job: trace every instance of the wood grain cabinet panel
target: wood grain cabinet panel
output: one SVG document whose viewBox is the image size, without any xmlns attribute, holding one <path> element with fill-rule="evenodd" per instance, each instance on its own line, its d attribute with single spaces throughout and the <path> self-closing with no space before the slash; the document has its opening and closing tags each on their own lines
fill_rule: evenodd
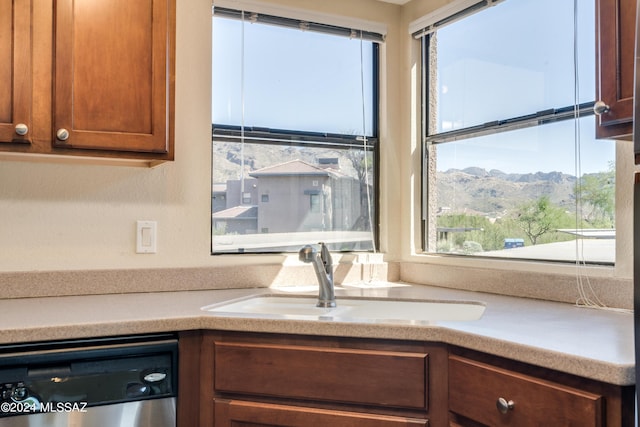
<svg viewBox="0 0 640 427">
<path fill-rule="evenodd" d="M 420 419 L 409 419 L 402 417 L 360 413 L 312 408 L 260 403 L 245 401 L 217 401 L 215 405 L 215 427 L 324 427 L 424 427 L 429 426 L 428 420 Z"/>
<path fill-rule="evenodd" d="M 274 344 L 217 343 L 215 345 L 215 391 L 220 392 L 259 396 L 268 396 L 289 399 L 298 399 L 412 409 L 426 411 L 428 399 L 427 385 L 428 377 L 428 355 L 424 353 L 414 353 L 357 349 L 293 346 Z"/>
<path fill-rule="evenodd" d="M 379 427 L 416 426 L 445 427 L 448 419 L 446 381 L 447 350 L 443 345 L 427 345 L 422 342 L 294 335 L 223 332 L 205 333 L 201 354 L 203 380 L 209 384 L 200 388 L 203 405 L 199 411 L 201 426 L 232 427 L 284 426 Z M 433 369 L 437 365 L 444 369 Z"/>
<path fill-rule="evenodd" d="M 597 69 L 596 80 L 597 84 L 596 97 L 610 107 L 609 111 L 601 115 L 597 120 L 596 137 L 600 139 L 604 138 L 615 139 L 631 139 L 633 120 L 634 60 L 636 6 L 636 0 L 596 0 L 596 25 L 597 53 L 596 64 Z"/>
<path fill-rule="evenodd" d="M 31 0 L 0 0 L 0 143 L 29 143 L 31 139 L 30 129 L 32 117 L 31 112 L 32 99 L 31 72 Z M 17 125 L 25 125 L 26 133 L 22 135 L 16 132 Z"/>
<path fill-rule="evenodd" d="M 98 163 L 152 165 L 174 159 L 175 30 L 175 0 L 0 0 L 0 159 L 68 161 L 73 158 Z"/>
<path fill-rule="evenodd" d="M 282 426 L 378 427 L 414 426 L 445 427 L 634 427 L 635 387 L 608 384 L 459 347 L 430 342 L 223 331 L 204 331 L 200 340 L 196 332 L 184 335 L 181 350 L 190 353 L 181 357 L 181 378 L 179 400 L 180 427 L 278 427 Z M 506 407 L 503 414 L 496 403 L 502 397 Z"/>
<path fill-rule="evenodd" d="M 479 425 L 524 427 L 551 426 L 603 427 L 603 397 L 600 395 L 485 364 L 458 356 L 449 356 L 449 410 L 454 414 L 460 415 L 469 421 L 451 422 L 451 426 L 465 426 L 474 427 Z M 502 404 L 498 403 L 498 399 L 503 399 Z"/>
<path fill-rule="evenodd" d="M 169 54 L 172 12 L 170 0 L 58 0 L 56 4 L 55 16 L 56 26 L 55 56 L 54 143 L 58 147 L 162 153 L 169 153 Z M 67 129 L 68 138 L 58 138 L 57 131 Z"/>
</svg>

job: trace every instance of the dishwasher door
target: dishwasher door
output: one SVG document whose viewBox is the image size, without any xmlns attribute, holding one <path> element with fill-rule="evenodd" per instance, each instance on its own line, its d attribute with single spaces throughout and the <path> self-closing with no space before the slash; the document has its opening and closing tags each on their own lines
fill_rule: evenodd
<svg viewBox="0 0 640 427">
<path fill-rule="evenodd" d="M 40 413 L 3 418 L 0 418 L 0 427 L 176 427 L 176 398 L 164 398 L 164 399 L 146 400 L 86 408 L 86 411 L 69 411 Z"/>
<path fill-rule="evenodd" d="M 177 340 L 173 338 L 160 339 L 155 336 L 152 338 L 123 338 L 50 343 L 0 348 L 0 427 L 176 427 L 177 359 Z"/>
</svg>

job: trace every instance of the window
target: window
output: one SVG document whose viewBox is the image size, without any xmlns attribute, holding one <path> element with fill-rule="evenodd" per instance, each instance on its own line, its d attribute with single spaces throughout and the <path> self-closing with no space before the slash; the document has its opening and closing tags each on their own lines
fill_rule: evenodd
<svg viewBox="0 0 640 427">
<path fill-rule="evenodd" d="M 242 11 L 214 7 L 213 25 L 212 118 L 212 186 L 224 190 L 226 204 L 217 203 L 212 213 L 212 253 L 286 252 L 299 250 L 302 245 L 322 241 L 328 242 L 331 250 L 374 250 L 376 215 L 377 109 L 378 44 L 383 38 L 380 34 Z M 218 221 L 227 224 L 222 233 Z"/>
<path fill-rule="evenodd" d="M 310 194 L 310 211 L 313 213 L 317 213 L 321 212 L 320 199 L 320 194 L 315 193 L 317 194 Z"/>
<path fill-rule="evenodd" d="M 423 38 L 423 107 L 424 158 L 423 195 L 424 245 L 426 252 L 457 255 L 608 264 L 615 263 L 615 223 L 614 212 L 615 146 L 612 141 L 595 141 L 595 121 L 592 108 L 595 98 L 595 7 L 593 1 L 553 0 L 491 0 L 478 3 L 450 18 L 434 23 L 415 36 Z"/>
</svg>

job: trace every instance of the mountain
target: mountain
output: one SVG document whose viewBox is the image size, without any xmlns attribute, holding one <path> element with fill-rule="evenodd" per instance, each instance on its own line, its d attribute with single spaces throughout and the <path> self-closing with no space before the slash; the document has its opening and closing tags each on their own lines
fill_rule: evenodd
<svg viewBox="0 0 640 427">
<path fill-rule="evenodd" d="M 572 211 L 575 205 L 574 189 L 577 177 L 560 172 L 541 172 L 521 174 L 508 174 L 498 170 L 488 170 L 477 167 L 470 167 L 463 169 L 452 169 L 437 172 L 437 190 L 438 198 L 437 207 L 455 212 L 463 212 L 480 214 L 496 217 L 503 216 L 510 210 L 527 201 L 536 199 L 544 195 L 548 196 L 553 203 Z"/>
<path fill-rule="evenodd" d="M 447 210 L 451 212 L 464 212 L 493 217 L 501 217 L 525 202 L 547 195 L 553 203 L 570 211 L 575 211 L 574 189 L 576 182 L 575 176 L 556 171 L 520 174 L 516 173 L 507 173 L 494 169 L 488 171 L 480 167 L 470 167 L 463 169 L 452 169 L 437 172 L 437 190 L 438 198 L 436 206 L 441 210 Z M 213 183 L 222 183 L 229 179 L 237 179 L 243 155 L 246 172 L 297 159 L 312 164 L 317 164 L 319 158 L 339 158 L 341 172 L 357 178 L 357 174 L 350 160 L 344 156 L 344 151 L 320 148 L 299 147 L 284 145 L 265 145 L 246 143 L 241 155 L 241 143 L 213 143 Z"/>
<path fill-rule="evenodd" d="M 318 164 L 318 158 L 338 158 L 341 172 L 357 178 L 357 174 L 350 160 L 345 157 L 345 150 L 340 150 L 320 148 L 298 147 L 291 145 L 274 145 L 245 143 L 243 149 L 241 143 L 229 143 L 215 142 L 213 146 L 213 154 L 212 169 L 213 183 L 223 183 L 230 179 L 238 179 L 243 156 L 245 170 L 248 172 L 293 160 L 301 160 L 311 164 Z"/>
</svg>

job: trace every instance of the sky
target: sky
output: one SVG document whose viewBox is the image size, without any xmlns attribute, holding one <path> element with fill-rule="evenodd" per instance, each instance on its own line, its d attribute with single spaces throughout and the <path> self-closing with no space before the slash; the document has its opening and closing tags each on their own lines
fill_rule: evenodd
<svg viewBox="0 0 640 427">
<path fill-rule="evenodd" d="M 302 129 L 307 131 L 354 134 L 362 134 L 364 125 L 368 135 L 372 135 L 372 43 L 344 37 L 331 36 L 314 32 L 246 22 L 214 17 L 213 87 L 212 122 L 240 124 L 244 118 L 244 126 L 258 126 L 276 129 Z M 363 125 L 363 94 L 367 108 Z M 242 57 L 243 47 L 241 34 L 244 28 L 244 65 Z M 244 76 L 244 88 L 241 82 Z"/>
<path fill-rule="evenodd" d="M 438 131 L 446 131 L 526 115 L 553 108 L 571 107 L 576 100 L 580 103 L 595 101 L 595 7 L 592 0 L 577 0 L 577 54 L 574 59 L 574 0 L 507 0 L 476 14 L 442 28 L 437 34 L 438 57 L 437 76 L 438 108 Z M 575 175 L 578 171 L 575 165 L 576 146 L 580 148 L 581 173 L 605 171 L 615 156 L 615 142 L 595 140 L 595 116 L 582 118 L 578 127 L 573 120 L 474 139 L 468 143 L 454 143 L 438 149 L 438 170 L 476 166 L 510 173 L 559 171 Z M 577 61 L 577 94 L 574 61 Z"/>
</svg>

